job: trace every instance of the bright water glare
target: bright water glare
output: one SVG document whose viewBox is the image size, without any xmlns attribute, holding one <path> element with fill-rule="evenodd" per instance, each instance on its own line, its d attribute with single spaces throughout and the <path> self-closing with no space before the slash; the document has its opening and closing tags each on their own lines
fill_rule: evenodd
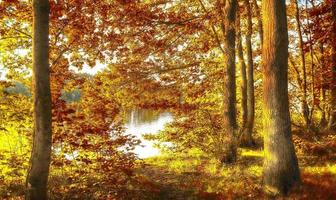
<svg viewBox="0 0 336 200">
<path fill-rule="evenodd" d="M 134 135 L 141 140 L 141 145 L 137 146 L 134 151 L 138 156 L 140 158 L 146 158 L 159 155 L 160 153 L 159 149 L 158 149 L 153 146 L 155 142 L 153 141 L 149 141 L 144 139 L 142 135 L 145 134 L 152 133 L 157 133 L 163 129 L 165 125 L 173 120 L 173 118 L 171 114 L 167 112 L 161 113 L 153 117 L 152 115 L 150 120 L 143 120 L 137 111 L 133 111 L 129 114 L 131 115 L 129 121 L 126 125 L 126 133 L 129 134 Z"/>
</svg>

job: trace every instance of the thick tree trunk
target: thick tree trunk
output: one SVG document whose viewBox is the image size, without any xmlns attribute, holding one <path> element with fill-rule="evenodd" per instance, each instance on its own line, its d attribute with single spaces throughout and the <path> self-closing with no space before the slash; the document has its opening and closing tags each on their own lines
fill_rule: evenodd
<svg viewBox="0 0 336 200">
<path fill-rule="evenodd" d="M 254 142 L 252 136 L 254 124 L 255 108 L 254 84 L 254 71 L 252 49 L 252 43 L 251 39 L 252 35 L 252 15 L 251 6 L 249 0 L 244 0 L 244 5 L 247 11 L 247 25 L 248 27 L 246 36 L 247 58 L 248 61 L 247 74 L 247 121 L 245 129 L 243 132 L 240 142 L 242 146 L 253 146 Z"/>
<path fill-rule="evenodd" d="M 48 0 L 34 0 L 33 3 L 33 68 L 34 90 L 34 125 L 33 146 L 31 155 L 30 166 L 27 178 L 27 190 L 26 199 L 33 200 L 42 200 L 47 199 L 47 184 L 48 180 L 51 151 L 51 143 L 52 139 L 51 134 L 51 94 L 50 89 L 49 66 L 49 41 L 48 37 L 49 33 L 49 4 Z"/>
<path fill-rule="evenodd" d="M 242 97 L 241 101 L 242 113 L 242 131 L 244 131 L 246 126 L 247 120 L 247 84 L 246 67 L 243 50 L 242 44 L 241 27 L 239 10 L 238 8 L 237 15 L 237 49 L 239 62 L 241 75 L 241 93 Z"/>
<path fill-rule="evenodd" d="M 332 2 L 332 33 L 331 37 L 332 45 L 332 55 L 331 53 L 332 58 L 332 62 L 331 71 L 332 75 L 331 86 L 331 96 L 330 100 L 331 100 L 330 104 L 331 110 L 330 114 L 330 118 L 328 126 L 329 130 L 336 131 L 336 1 L 334 0 Z"/>
<path fill-rule="evenodd" d="M 224 49 L 226 53 L 224 56 L 224 69 L 226 69 L 224 88 L 223 108 L 224 114 L 224 122 L 223 126 L 225 132 L 230 139 L 230 144 L 222 144 L 228 146 L 227 150 L 223 156 L 222 162 L 229 163 L 236 161 L 236 155 L 235 132 L 237 127 L 236 116 L 236 92 L 235 63 L 235 39 L 236 35 L 235 28 L 235 24 L 237 4 L 237 0 L 226 0 L 224 8 L 224 45 Z"/>
<path fill-rule="evenodd" d="M 302 78 L 303 82 L 302 89 L 303 94 L 301 99 L 302 113 L 305 122 L 305 126 L 308 130 L 310 128 L 310 124 L 311 124 L 309 116 L 309 109 L 307 101 L 307 74 L 305 57 L 303 44 L 303 40 L 301 28 L 300 17 L 299 9 L 297 0 L 293 0 L 292 3 L 294 4 L 295 10 L 296 27 L 297 29 L 299 40 L 300 57 L 301 61 L 301 65 L 303 73 L 303 77 Z"/>
<path fill-rule="evenodd" d="M 263 181 L 266 192 L 272 195 L 286 194 L 294 186 L 300 182 L 300 173 L 291 134 L 291 124 L 289 111 L 288 88 L 288 36 L 285 0 L 263 0 L 262 6 L 264 38 L 263 41 L 263 78 L 264 106 L 263 110 L 264 128 L 264 147 L 265 155 L 264 162 Z"/>
</svg>

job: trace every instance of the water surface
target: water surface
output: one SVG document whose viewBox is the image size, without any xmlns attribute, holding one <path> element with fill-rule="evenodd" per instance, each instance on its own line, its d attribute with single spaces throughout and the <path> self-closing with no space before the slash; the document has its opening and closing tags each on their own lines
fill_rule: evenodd
<svg viewBox="0 0 336 200">
<path fill-rule="evenodd" d="M 153 146 L 155 142 L 151 141 L 145 140 L 142 135 L 150 133 L 157 133 L 164 128 L 165 125 L 173 120 L 172 115 L 168 112 L 158 112 L 150 110 L 134 110 L 130 112 L 126 115 L 127 120 L 126 129 L 126 133 L 134 135 L 141 140 L 141 145 L 137 146 L 134 151 L 140 158 L 146 158 L 154 156 L 161 154 L 159 150 Z"/>
</svg>

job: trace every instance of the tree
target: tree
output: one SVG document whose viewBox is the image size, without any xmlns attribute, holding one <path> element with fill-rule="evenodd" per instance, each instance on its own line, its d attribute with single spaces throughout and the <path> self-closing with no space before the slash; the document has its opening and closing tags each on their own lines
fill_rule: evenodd
<svg viewBox="0 0 336 200">
<path fill-rule="evenodd" d="M 301 85 L 303 86 L 301 86 L 303 94 L 301 99 L 302 113 L 302 114 L 304 118 L 306 128 L 309 129 L 311 124 L 309 116 L 309 109 L 307 101 L 307 74 L 305 56 L 303 40 L 303 36 L 301 28 L 300 15 L 299 8 L 297 0 L 293 0 L 292 2 L 294 6 L 295 10 L 295 14 L 296 26 L 299 40 L 299 44 L 301 64 L 303 74 L 302 79 L 303 83 Z"/>
<path fill-rule="evenodd" d="M 242 134 L 241 141 L 240 141 L 242 145 L 247 146 L 253 146 L 254 142 L 252 136 L 254 123 L 255 109 L 254 85 L 254 71 L 252 49 L 252 14 L 251 5 L 249 1 L 250 0 L 244 0 L 244 6 L 246 7 L 247 15 L 247 32 L 246 36 L 247 56 L 247 109 L 247 120 L 246 124 L 245 129 Z"/>
<path fill-rule="evenodd" d="M 335 2 L 332 0 L 326 0 L 324 1 L 305 1 L 304 11 L 306 12 L 307 18 L 307 23 L 302 24 L 303 33 L 307 33 L 307 41 L 304 42 L 304 48 L 305 52 L 309 52 L 310 56 L 306 58 L 306 62 L 311 64 L 311 87 L 313 103 L 310 106 L 310 118 L 311 125 L 314 125 L 313 116 L 314 118 L 313 112 L 315 105 L 321 112 L 319 128 L 322 130 L 327 127 L 331 131 L 335 130 L 335 116 L 334 112 L 335 104 L 335 90 L 336 84 L 335 82 L 336 78 L 334 65 L 335 55 L 334 51 L 335 47 Z M 314 48 L 314 44 L 319 44 L 316 49 Z M 307 79 L 308 85 L 309 87 L 309 79 Z M 309 75 L 308 69 L 306 74 Z"/>
<path fill-rule="evenodd" d="M 49 4 L 48 0 L 33 0 L 33 64 L 34 94 L 34 124 L 33 147 L 31 156 L 30 167 L 27 178 L 27 190 L 26 199 L 33 200 L 42 200 L 47 199 L 47 186 L 51 153 L 52 132 L 51 131 L 51 94 L 50 89 L 49 66 Z"/>
<path fill-rule="evenodd" d="M 265 155 L 264 162 L 263 181 L 266 192 L 272 195 L 286 194 L 294 186 L 300 182 L 300 175 L 297 158 L 295 152 L 291 134 L 291 124 L 289 111 L 288 88 L 288 36 L 285 1 L 271 0 L 265 0 L 262 2 L 263 24 L 264 35 L 263 42 L 263 89 L 264 95 L 263 99 L 264 109 L 263 113 L 264 127 L 264 147 Z"/>
<path fill-rule="evenodd" d="M 328 123 L 326 114 L 327 110 L 327 103 L 326 92 L 326 88 L 322 86 L 324 85 L 327 82 L 325 77 L 323 76 L 322 75 L 321 83 L 322 87 L 321 88 L 321 94 L 320 94 L 322 99 L 320 104 L 323 104 L 317 106 L 318 108 L 321 112 L 321 117 L 319 122 L 319 126 L 320 128 L 324 128 L 326 127 Z M 320 61 L 322 68 L 325 64 L 324 53 L 324 45 L 325 44 L 321 43 L 319 45 L 320 54 L 322 55 L 320 59 Z"/>
<path fill-rule="evenodd" d="M 329 122 L 328 127 L 330 130 L 336 130 L 336 1 L 334 0 L 332 0 L 331 13 L 332 11 L 332 22 L 331 41 L 332 46 L 331 55 L 332 59 L 331 64 L 331 90 L 331 103 L 330 101 L 331 109 L 330 118 Z"/>
<path fill-rule="evenodd" d="M 241 25 L 240 20 L 241 22 L 241 19 L 239 10 L 238 8 L 237 15 L 237 49 L 238 59 L 240 67 L 241 79 L 241 99 L 242 119 L 242 131 L 244 131 L 247 121 L 248 110 L 247 109 L 247 81 L 246 70 L 246 66 L 244 58 L 244 54 L 242 44 Z"/>
<path fill-rule="evenodd" d="M 226 71 L 224 83 L 224 90 L 226 93 L 224 94 L 223 105 L 224 116 L 223 127 L 230 140 L 222 159 L 222 162 L 234 162 L 236 158 L 235 135 L 235 130 L 237 126 L 236 117 L 236 93 L 235 62 L 235 42 L 236 34 L 235 25 L 237 4 L 237 0 L 230 0 L 225 2 L 224 9 L 224 38 L 223 45 L 226 52 L 223 63 L 224 63 L 224 68 Z"/>
</svg>

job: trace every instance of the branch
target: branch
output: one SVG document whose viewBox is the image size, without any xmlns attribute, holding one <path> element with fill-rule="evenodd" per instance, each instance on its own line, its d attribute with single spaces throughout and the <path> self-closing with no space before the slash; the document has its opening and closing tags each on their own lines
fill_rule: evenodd
<svg viewBox="0 0 336 200">
<path fill-rule="evenodd" d="M 0 38 L 0 40 L 13 39 L 24 38 L 28 38 L 30 37 L 23 35 L 25 36 L 21 35 L 17 35 L 19 36 L 14 36 L 4 37 Z"/>
<path fill-rule="evenodd" d="M 5 26 L 16 31 L 17 32 L 22 34 L 29 38 L 31 38 L 33 37 L 29 34 L 16 28 L 10 26 L 9 27 L 6 23 Z"/>
<path fill-rule="evenodd" d="M 52 66 L 56 65 L 59 60 L 64 54 L 66 52 L 70 50 L 70 47 L 66 47 L 68 48 L 63 49 L 56 58 L 56 59 L 52 61 L 50 66 L 52 67 Z"/>
<path fill-rule="evenodd" d="M 158 24 L 162 24 L 170 26 L 171 25 L 177 25 L 182 26 L 186 25 L 186 23 L 193 21 L 193 20 L 201 18 L 202 17 L 197 16 L 195 17 L 193 17 L 188 19 L 175 22 L 171 21 L 165 21 L 157 20 L 157 21 L 149 19 L 150 20 L 152 21 L 150 22 L 154 22 Z"/>
<path fill-rule="evenodd" d="M 196 65 L 200 64 L 200 62 L 193 62 L 195 63 L 191 63 L 177 67 L 173 67 L 165 69 L 157 70 L 156 72 L 148 74 L 151 75 L 157 73 L 161 74 L 162 73 L 168 73 L 166 72 L 177 70 L 190 68 L 195 66 Z"/>
<path fill-rule="evenodd" d="M 67 47 L 61 51 L 54 61 L 52 61 L 50 66 L 52 67 L 53 66 L 56 64 L 57 64 L 57 63 L 62 56 L 63 56 L 65 52 L 69 51 L 71 49 L 71 45 L 77 40 L 75 39 L 67 46 L 69 47 Z"/>
<path fill-rule="evenodd" d="M 214 25 L 211 25 L 211 28 L 214 35 L 214 37 L 217 43 L 218 47 L 222 52 L 225 55 L 226 52 L 224 50 L 221 45 L 221 43 L 218 35 Z M 206 14 L 208 17 L 209 15 L 209 13 L 206 8 L 202 1 L 203 0 L 198 0 L 202 8 Z M 223 26 L 223 24 L 221 25 Z M 225 27 L 221 27 L 223 28 Z"/>
</svg>

